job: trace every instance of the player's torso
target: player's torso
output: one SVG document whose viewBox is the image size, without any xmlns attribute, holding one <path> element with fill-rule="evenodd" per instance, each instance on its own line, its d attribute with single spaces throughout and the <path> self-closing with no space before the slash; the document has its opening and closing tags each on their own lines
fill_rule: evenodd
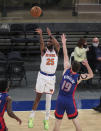
<svg viewBox="0 0 101 131">
<path fill-rule="evenodd" d="M 72 74 L 71 70 L 69 68 L 64 74 L 61 81 L 60 86 L 59 96 L 60 95 L 67 96 L 68 97 L 72 97 L 74 94 L 76 89 L 78 77 L 79 76 L 76 72 L 76 74 Z"/>
<path fill-rule="evenodd" d="M 41 58 L 41 63 L 40 67 L 41 71 L 45 72 L 46 73 L 51 74 L 55 73 L 57 66 L 58 61 L 58 57 L 55 51 L 56 50 L 51 51 L 51 52 L 47 49 L 45 53 Z"/>
<path fill-rule="evenodd" d="M 0 93 L 0 115 L 3 116 L 6 109 L 7 100 L 6 100 L 8 96 L 8 94 L 6 93 Z"/>
</svg>

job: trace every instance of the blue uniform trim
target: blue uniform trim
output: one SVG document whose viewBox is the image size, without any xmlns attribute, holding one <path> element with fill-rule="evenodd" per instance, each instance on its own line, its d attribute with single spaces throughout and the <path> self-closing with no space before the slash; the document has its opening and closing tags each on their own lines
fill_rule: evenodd
<svg viewBox="0 0 101 131">
<path fill-rule="evenodd" d="M 42 74 L 48 76 L 54 76 L 55 74 L 56 73 L 52 74 L 48 74 L 42 71 L 39 72 Z"/>
<path fill-rule="evenodd" d="M 78 109 L 91 109 L 96 106 L 100 103 L 100 99 L 83 99 L 78 101 L 77 99 L 76 104 Z M 13 111 L 27 111 L 32 110 L 33 102 L 34 101 L 14 101 L 12 104 Z M 38 110 L 45 110 L 45 100 L 41 101 L 40 102 L 38 108 Z M 55 110 L 56 106 L 56 100 L 52 100 L 52 103 L 51 110 Z"/>
</svg>

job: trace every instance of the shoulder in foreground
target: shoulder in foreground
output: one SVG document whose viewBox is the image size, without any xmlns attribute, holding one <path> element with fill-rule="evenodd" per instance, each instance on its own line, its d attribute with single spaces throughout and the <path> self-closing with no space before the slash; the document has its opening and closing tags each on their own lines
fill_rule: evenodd
<svg viewBox="0 0 101 131">
<path fill-rule="evenodd" d="M 8 96 L 7 99 L 7 101 L 11 101 L 12 100 L 11 96 Z"/>
</svg>

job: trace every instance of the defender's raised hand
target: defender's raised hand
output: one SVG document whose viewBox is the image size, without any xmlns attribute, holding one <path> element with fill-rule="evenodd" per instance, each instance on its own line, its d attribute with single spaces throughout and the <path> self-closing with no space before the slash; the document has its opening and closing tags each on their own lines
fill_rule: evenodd
<svg viewBox="0 0 101 131">
<path fill-rule="evenodd" d="M 62 34 L 61 36 L 61 40 L 63 45 L 66 44 L 66 39 L 67 41 L 65 34 Z"/>
<path fill-rule="evenodd" d="M 83 62 L 82 60 L 82 64 L 85 66 L 88 66 L 88 62 L 89 61 L 85 60 Z"/>
</svg>

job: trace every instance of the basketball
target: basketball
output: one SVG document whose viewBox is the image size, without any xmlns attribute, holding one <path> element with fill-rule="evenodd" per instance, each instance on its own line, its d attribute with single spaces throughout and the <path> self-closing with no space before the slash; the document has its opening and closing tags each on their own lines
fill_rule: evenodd
<svg viewBox="0 0 101 131">
<path fill-rule="evenodd" d="M 39 17 L 42 13 L 42 9 L 38 6 L 33 6 L 35 7 L 32 7 L 30 11 L 31 15 L 31 16 L 35 17 Z"/>
</svg>

